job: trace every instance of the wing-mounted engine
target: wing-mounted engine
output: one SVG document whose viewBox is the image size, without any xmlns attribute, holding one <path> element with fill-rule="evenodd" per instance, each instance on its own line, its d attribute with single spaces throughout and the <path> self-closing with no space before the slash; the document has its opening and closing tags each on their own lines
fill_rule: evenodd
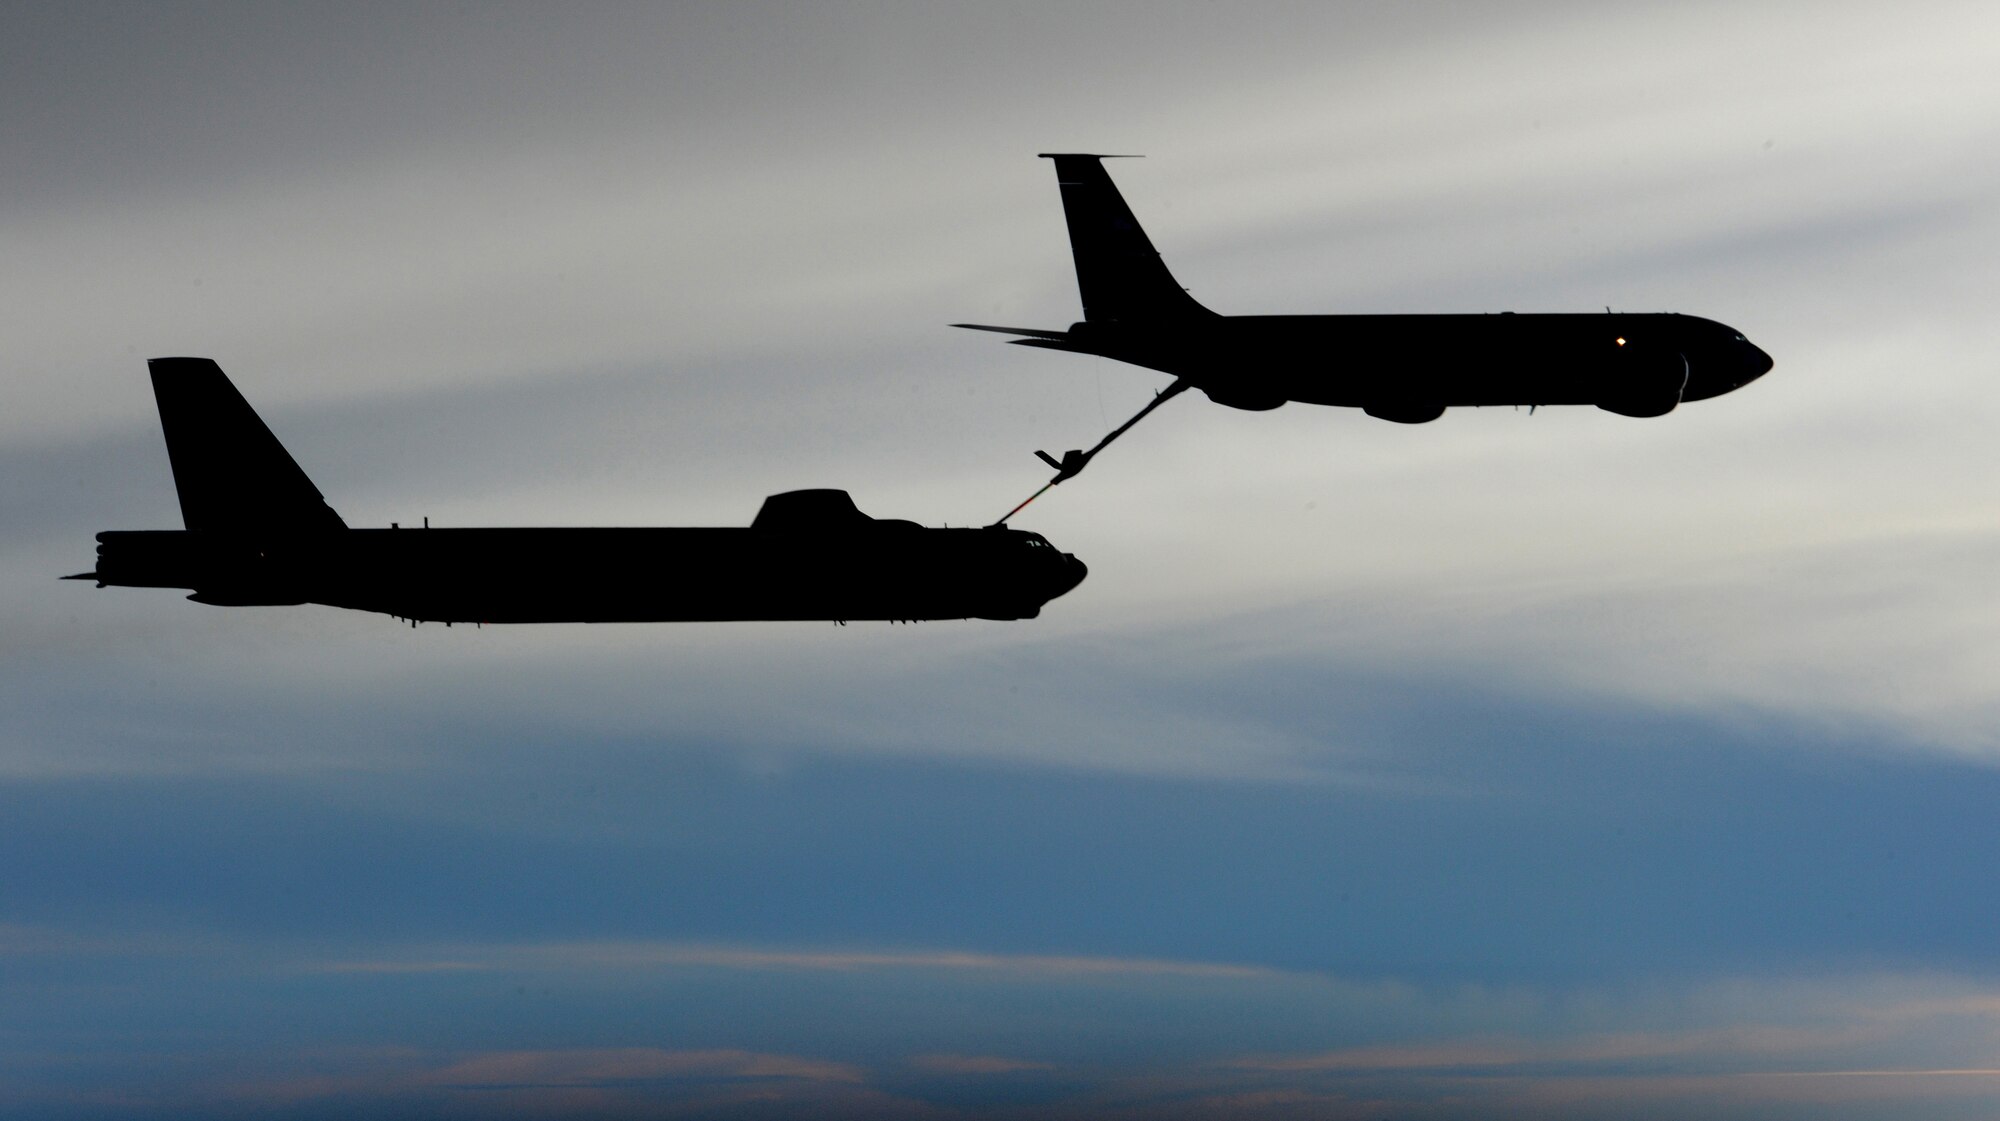
<svg viewBox="0 0 2000 1121">
<path fill-rule="evenodd" d="M 1624 416 L 1643 418 L 1662 416 L 1674 410 L 1683 398 L 1689 375 L 1689 365 L 1684 354 L 1678 350 L 1652 346 L 1621 336 L 1614 340 L 1614 350 L 1596 403 L 1599 408 Z"/>
<path fill-rule="evenodd" d="M 1419 424 L 1436 420 L 1444 413 L 1446 406 L 1440 401 L 1433 399 L 1409 398 L 1374 400 L 1363 406 L 1363 410 L 1368 416 L 1403 424 Z"/>
<path fill-rule="evenodd" d="M 1248 388 L 1230 387 L 1217 388 L 1204 385 L 1201 389 L 1212 402 L 1229 407 L 1249 411 L 1267 411 L 1275 409 L 1286 403 L 1287 398 L 1283 396 Z"/>
</svg>

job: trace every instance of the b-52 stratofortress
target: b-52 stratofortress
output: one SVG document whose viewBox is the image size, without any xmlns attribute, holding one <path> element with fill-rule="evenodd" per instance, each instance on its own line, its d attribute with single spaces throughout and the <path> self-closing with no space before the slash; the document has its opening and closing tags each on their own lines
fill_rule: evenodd
<svg viewBox="0 0 2000 1121">
<path fill-rule="evenodd" d="M 1044 152 L 1056 165 L 1085 318 L 1062 331 L 960 323 L 953 326 L 1018 335 L 1017 345 L 1102 356 L 1164 372 L 1176 378 L 1147 408 L 1088 452 L 1070 452 L 1061 462 L 1037 452 L 1059 471 L 1056 482 L 1077 473 L 1098 450 L 1161 402 L 1191 387 L 1218 403 L 1239 409 L 1268 410 L 1290 402 L 1362 408 L 1370 416 L 1411 425 L 1435 420 L 1450 406 L 1590 405 L 1631 417 L 1660 417 L 1684 402 L 1716 397 L 1747 384 L 1772 368 L 1771 358 L 1732 327 L 1708 319 L 1676 314 L 1457 314 L 1224 316 L 1197 302 L 1173 277 L 1100 162 L 1105 155 Z"/>
<path fill-rule="evenodd" d="M 669 621 L 1023 619 L 1082 582 L 1087 568 L 1037 534 L 1004 528 L 929 529 L 907 521 L 870 519 L 840 490 L 805 490 L 770 496 L 749 528 L 595 528 L 349 529 L 220 369 L 206 358 L 160 358 L 148 362 L 186 529 L 99 533 L 96 570 L 67 577 L 107 585 L 189 589 L 195 602 L 225 606 L 323 604 L 424 621 L 484 623 Z"/>
</svg>

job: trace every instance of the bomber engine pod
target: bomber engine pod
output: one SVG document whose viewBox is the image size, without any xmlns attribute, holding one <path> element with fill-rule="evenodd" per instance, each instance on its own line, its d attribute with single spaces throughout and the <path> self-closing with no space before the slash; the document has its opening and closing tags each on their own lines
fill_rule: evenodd
<svg viewBox="0 0 2000 1121">
<path fill-rule="evenodd" d="M 96 570 L 67 578 L 107 585 L 188 589 L 194 602 L 232 606 L 318 603 L 424 621 L 488 623 L 665 621 L 1023 619 L 1082 582 L 1086 566 L 1034 533 L 1004 528 L 935 529 L 867 516 L 840 490 L 802 490 L 771 496 L 746 528 L 600 528 L 356 529 L 348 528 L 211 359 L 162 357 L 149 363 L 186 527 L 183 531 L 100 532 Z"/>
</svg>

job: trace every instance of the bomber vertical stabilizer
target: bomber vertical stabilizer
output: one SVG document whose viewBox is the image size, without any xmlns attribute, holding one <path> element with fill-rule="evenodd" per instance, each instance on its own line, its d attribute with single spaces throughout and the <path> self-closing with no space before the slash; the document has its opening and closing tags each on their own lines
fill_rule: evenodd
<svg viewBox="0 0 2000 1121">
<path fill-rule="evenodd" d="M 345 523 L 213 360 L 193 357 L 152 358 L 148 364 L 186 528 L 191 531 L 312 531 L 345 529 Z"/>
</svg>

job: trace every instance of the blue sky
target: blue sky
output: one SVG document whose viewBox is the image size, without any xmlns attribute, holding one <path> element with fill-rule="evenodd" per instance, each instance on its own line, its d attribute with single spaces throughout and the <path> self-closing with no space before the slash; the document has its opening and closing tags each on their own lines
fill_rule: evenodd
<svg viewBox="0 0 2000 1121">
<path fill-rule="evenodd" d="M 2000 957 L 1994 947 L 2000 474 L 1990 353 L 2000 102 L 1983 5 L 1527 4 L 432 7 L 89 4 L 0 10 L 0 322 L 9 341 L 0 477 L 0 1116 L 1203 1118 L 1989 1117 L 2000 1104 Z M 220 609 L 53 579 L 88 566 L 92 532 L 179 524 L 142 361 L 166 353 L 216 357 L 350 524 L 744 524 L 769 492 L 839 485 L 871 514 L 958 525 L 989 522 L 1047 477 L 1030 450 L 1086 445 L 1161 386 L 1141 369 L 1006 347 L 948 322 L 1066 326 L 1077 302 L 1047 150 L 1143 151 L 1114 174 L 1181 281 L 1222 312 L 1679 310 L 1735 324 L 1778 360 L 1755 386 L 1645 422 L 1585 409 L 1459 410 L 1420 428 L 1297 405 L 1261 415 L 1180 399 L 1018 520 L 1090 564 L 1088 582 L 1023 624 L 418 628 L 328 608 Z"/>
</svg>

